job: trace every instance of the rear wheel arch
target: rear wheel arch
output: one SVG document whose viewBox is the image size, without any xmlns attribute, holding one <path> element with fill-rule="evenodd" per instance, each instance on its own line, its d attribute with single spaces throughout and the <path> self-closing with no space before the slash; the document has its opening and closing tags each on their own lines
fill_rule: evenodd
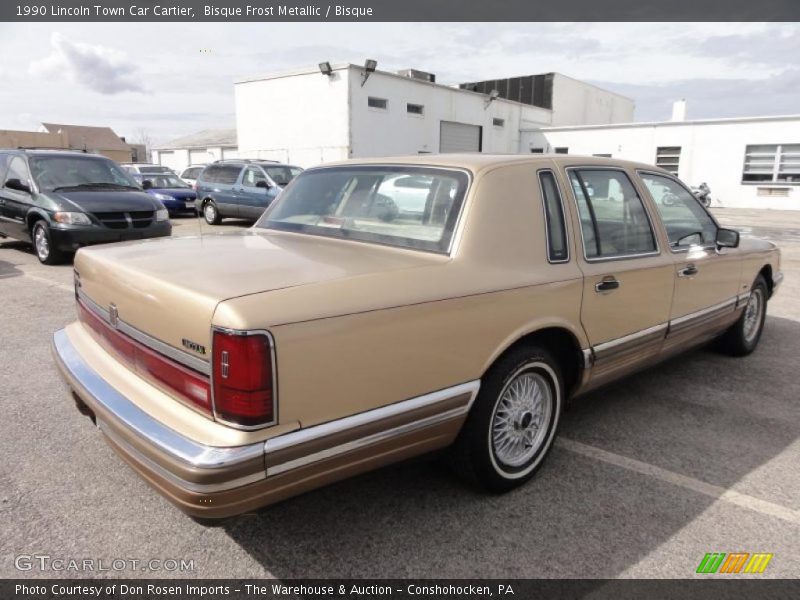
<svg viewBox="0 0 800 600">
<path fill-rule="evenodd" d="M 565 400 L 568 400 L 580 382 L 584 366 L 583 352 L 579 340 L 572 331 L 562 326 L 541 327 L 520 337 L 511 343 L 494 358 L 484 373 L 484 375 L 499 361 L 509 353 L 521 346 L 539 346 L 549 351 L 558 363 L 561 368 L 565 391 Z"/>
</svg>

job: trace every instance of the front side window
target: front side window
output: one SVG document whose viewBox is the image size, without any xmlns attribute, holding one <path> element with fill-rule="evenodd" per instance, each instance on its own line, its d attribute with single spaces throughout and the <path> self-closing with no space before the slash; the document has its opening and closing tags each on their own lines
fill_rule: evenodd
<svg viewBox="0 0 800 600">
<path fill-rule="evenodd" d="M 11 159 L 5 179 L 4 185 L 10 180 L 15 179 L 28 186 L 30 179 L 30 175 L 27 166 L 22 158 L 18 156 L 16 156 Z"/>
<path fill-rule="evenodd" d="M 539 175 L 542 197 L 544 205 L 547 233 L 548 257 L 551 262 L 560 262 L 568 260 L 569 256 L 568 252 L 566 228 L 562 202 L 558 186 L 554 174 L 550 171 L 541 171 Z"/>
<path fill-rule="evenodd" d="M 66 156 L 38 156 L 30 158 L 31 172 L 41 191 L 45 192 L 78 190 L 105 189 L 139 189 L 138 184 L 132 176 L 112 161 L 104 158 Z"/>
<path fill-rule="evenodd" d="M 243 185 L 246 187 L 256 187 L 259 182 L 266 184 L 266 178 L 264 174 L 260 168 L 254 167 L 248 167 L 245 171 L 243 178 Z"/>
<path fill-rule="evenodd" d="M 300 174 L 257 223 L 257 227 L 363 241 L 442 253 L 448 252 L 469 182 L 467 173 L 447 169 L 394 166 L 348 166 L 313 169 Z"/>
<path fill-rule="evenodd" d="M 290 183 L 298 174 L 302 172 L 302 169 L 298 167 L 280 166 L 273 167 L 265 167 L 266 173 L 275 184 L 279 186 L 284 187 Z"/>
<path fill-rule="evenodd" d="M 582 238 L 587 259 L 622 257 L 657 252 L 655 237 L 644 206 L 629 178 L 624 172 L 610 169 L 587 169 L 569 169 L 569 178 L 578 207 L 581 222 Z"/>
<path fill-rule="evenodd" d="M 716 241 L 717 226 L 693 195 L 677 182 L 667 177 L 649 173 L 640 173 L 641 178 L 651 195 L 658 209 L 668 235 L 670 246 L 676 248 L 692 245 L 707 245 L 712 244 Z"/>
</svg>

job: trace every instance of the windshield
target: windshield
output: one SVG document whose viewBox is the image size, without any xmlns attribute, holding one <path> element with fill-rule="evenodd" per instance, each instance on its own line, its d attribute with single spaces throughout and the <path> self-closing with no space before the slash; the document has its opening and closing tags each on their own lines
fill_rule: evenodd
<svg viewBox="0 0 800 600">
<path fill-rule="evenodd" d="M 33 178 L 41 191 L 46 192 L 74 189 L 101 189 L 105 188 L 140 189 L 135 180 L 119 166 L 109 159 L 79 156 L 39 156 L 30 158 L 31 171 Z"/>
<path fill-rule="evenodd" d="M 152 184 L 152 188 L 164 189 L 187 188 L 191 187 L 175 175 L 169 174 L 144 174 L 136 177 L 136 179 L 140 181 L 149 180 Z"/>
<path fill-rule="evenodd" d="M 303 170 L 297 167 L 280 166 L 278 167 L 262 167 L 273 182 L 274 181 L 278 186 L 283 187 L 287 185 Z"/>
<path fill-rule="evenodd" d="M 447 169 L 416 167 L 350 166 L 314 169 L 300 174 L 258 221 L 257 227 L 364 241 L 443 253 L 448 252 L 469 180 L 466 173 Z"/>
</svg>

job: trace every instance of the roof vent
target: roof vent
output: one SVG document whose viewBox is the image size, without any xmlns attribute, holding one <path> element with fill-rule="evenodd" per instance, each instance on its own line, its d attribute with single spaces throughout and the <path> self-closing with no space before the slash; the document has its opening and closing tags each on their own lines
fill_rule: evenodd
<svg viewBox="0 0 800 600">
<path fill-rule="evenodd" d="M 435 83 L 436 79 L 435 74 L 413 69 L 405 69 L 397 72 L 397 74 L 406 77 L 432 83 Z"/>
</svg>

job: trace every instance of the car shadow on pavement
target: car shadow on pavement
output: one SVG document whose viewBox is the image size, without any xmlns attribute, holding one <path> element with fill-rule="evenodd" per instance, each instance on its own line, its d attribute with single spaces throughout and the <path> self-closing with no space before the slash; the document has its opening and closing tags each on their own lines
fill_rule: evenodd
<svg viewBox="0 0 800 600">
<path fill-rule="evenodd" d="M 323 577 L 615 577 L 642 560 L 707 510 L 716 499 L 654 478 L 556 447 L 537 476 L 525 486 L 505 495 L 491 495 L 472 488 L 434 460 L 421 460 L 399 464 L 299 496 L 258 512 L 224 522 L 225 532 L 277 578 Z M 800 421 L 796 407 L 800 389 L 791 360 L 800 354 L 800 321 L 769 317 L 760 347 L 752 356 L 738 360 L 702 348 L 578 399 L 564 415 L 560 436 L 726 488 L 736 484 L 737 491 L 797 509 L 791 476 L 782 492 L 776 471 L 765 475 L 759 469 L 796 440 Z M 758 477 L 767 477 L 768 486 L 760 485 Z"/>
</svg>

